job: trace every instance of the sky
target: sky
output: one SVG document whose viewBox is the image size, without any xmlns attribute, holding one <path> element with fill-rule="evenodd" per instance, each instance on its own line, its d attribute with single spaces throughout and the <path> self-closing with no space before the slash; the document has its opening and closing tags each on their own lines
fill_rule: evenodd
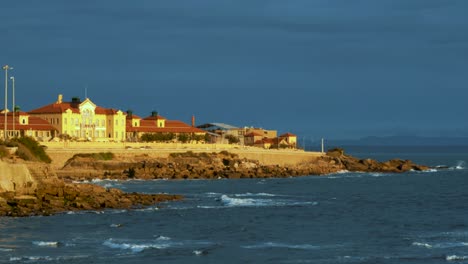
<svg viewBox="0 0 468 264">
<path fill-rule="evenodd" d="M 468 77 L 468 1 L 462 0 L 289 0 L 190 0 L 156 1 L 151 0 L 45 1 L 5 1 L 0 8 L 0 64 L 15 67 L 8 73 L 16 79 L 16 103 L 25 112 L 56 101 L 58 93 L 66 98 L 87 96 L 99 106 L 132 111 L 143 118 L 155 110 L 167 118 L 190 122 L 192 114 L 196 116 L 197 123 L 222 122 L 238 126 L 252 126 L 294 133 L 306 139 L 330 138 L 345 139 L 372 136 L 408 135 L 455 137 L 468 135 L 467 119 Z M 4 87 L 4 73 L 0 79 L 0 87 Z"/>
</svg>

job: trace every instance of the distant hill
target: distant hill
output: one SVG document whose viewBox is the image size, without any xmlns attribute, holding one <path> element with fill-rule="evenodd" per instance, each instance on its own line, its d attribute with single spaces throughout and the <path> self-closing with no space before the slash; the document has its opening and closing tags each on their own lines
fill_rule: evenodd
<svg viewBox="0 0 468 264">
<path fill-rule="evenodd" d="M 437 137 L 429 137 L 407 136 L 394 136 L 384 137 L 371 136 L 355 140 L 336 140 L 330 139 L 325 142 L 327 146 L 468 146 L 468 137 L 449 138 Z M 311 144 L 319 146 L 320 142 L 312 142 Z"/>
</svg>

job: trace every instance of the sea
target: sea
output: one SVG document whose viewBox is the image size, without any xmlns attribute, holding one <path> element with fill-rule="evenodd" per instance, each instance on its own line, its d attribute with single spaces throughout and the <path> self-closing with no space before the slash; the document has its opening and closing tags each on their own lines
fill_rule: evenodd
<svg viewBox="0 0 468 264">
<path fill-rule="evenodd" d="M 412 171 L 400 174 L 342 172 L 330 175 L 264 179 L 176 180 L 131 181 L 97 180 L 92 181 L 102 186 L 117 188 L 130 192 L 183 194 L 184 201 L 164 203 L 133 210 L 118 210 L 67 212 L 55 215 L 20 218 L 0 218 L 0 263 L 255 263 L 468 263 L 468 171 L 466 165 L 468 158 L 468 147 L 351 147 L 347 152 L 353 155 L 381 160 L 398 157 L 433 166 L 447 166 L 447 168 L 435 168 L 425 172 Z"/>
</svg>

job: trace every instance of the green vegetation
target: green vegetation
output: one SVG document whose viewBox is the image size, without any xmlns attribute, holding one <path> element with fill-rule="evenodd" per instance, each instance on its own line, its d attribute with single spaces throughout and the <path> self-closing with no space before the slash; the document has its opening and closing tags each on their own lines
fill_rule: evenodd
<svg viewBox="0 0 468 264">
<path fill-rule="evenodd" d="M 76 154 L 72 157 L 74 158 L 76 157 L 91 158 L 95 160 L 110 160 L 114 159 L 115 156 L 114 153 L 108 152 L 100 152 L 98 153 L 82 153 Z"/>
<path fill-rule="evenodd" d="M 146 142 L 162 142 L 173 141 L 176 137 L 177 136 L 173 133 L 146 133 L 141 136 L 141 141 Z"/>
<path fill-rule="evenodd" d="M 186 143 L 190 141 L 190 136 L 186 134 L 179 134 L 177 138 L 177 140 L 183 143 Z"/>
<path fill-rule="evenodd" d="M 195 141 L 199 142 L 201 141 L 205 141 L 205 135 L 187 134 L 184 133 L 182 134 L 177 135 L 173 133 L 146 133 L 141 136 L 140 140 L 143 142 L 172 142 L 176 140 L 183 143 L 187 143 L 191 141 Z"/>
<path fill-rule="evenodd" d="M 15 138 L 6 145 L 9 146 L 17 146 L 18 148 L 16 155 L 25 160 L 36 161 L 40 161 L 50 163 L 52 160 L 46 153 L 43 147 L 39 145 L 37 141 L 31 137 L 24 136 L 26 137 Z"/>
<path fill-rule="evenodd" d="M 9 156 L 9 153 L 5 145 L 0 145 L 0 158 L 6 157 Z"/>
<path fill-rule="evenodd" d="M 233 135 L 227 135 L 224 137 L 228 140 L 229 144 L 236 144 L 240 142 L 239 138 Z"/>
</svg>

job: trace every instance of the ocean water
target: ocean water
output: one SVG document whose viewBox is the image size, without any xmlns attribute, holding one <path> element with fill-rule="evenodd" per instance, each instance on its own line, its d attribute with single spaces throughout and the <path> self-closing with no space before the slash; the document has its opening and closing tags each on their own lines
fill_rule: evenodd
<svg viewBox="0 0 468 264">
<path fill-rule="evenodd" d="M 468 159 L 468 151 L 448 148 L 405 150 L 399 153 L 391 149 L 354 148 L 349 153 L 372 158 L 402 157 L 431 165 L 448 165 L 450 169 L 398 174 L 344 172 L 332 175 L 277 179 L 208 180 L 176 181 L 94 181 L 103 186 L 120 188 L 126 191 L 179 193 L 187 196 L 184 201 L 161 204 L 137 210 L 115 210 L 66 213 L 48 217 L 0 218 L 0 263 L 231 263 L 468 263 L 468 171 L 465 163 Z"/>
</svg>

